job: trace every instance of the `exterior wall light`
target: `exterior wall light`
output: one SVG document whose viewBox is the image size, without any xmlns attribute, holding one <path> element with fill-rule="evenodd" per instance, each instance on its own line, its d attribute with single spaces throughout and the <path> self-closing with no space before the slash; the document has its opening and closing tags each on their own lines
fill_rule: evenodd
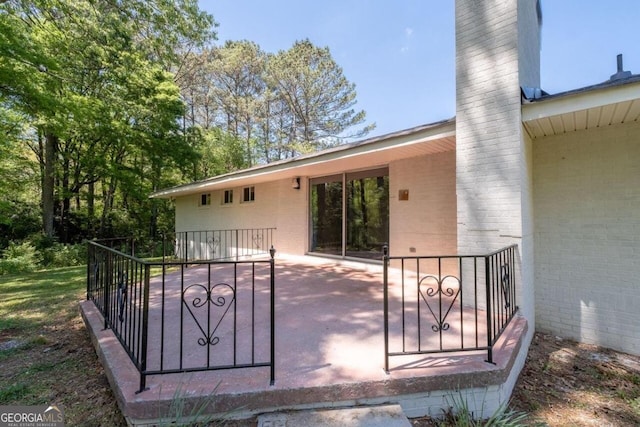
<svg viewBox="0 0 640 427">
<path fill-rule="evenodd" d="M 296 177 L 292 179 L 292 188 L 297 190 L 300 189 L 300 177 Z"/>
</svg>

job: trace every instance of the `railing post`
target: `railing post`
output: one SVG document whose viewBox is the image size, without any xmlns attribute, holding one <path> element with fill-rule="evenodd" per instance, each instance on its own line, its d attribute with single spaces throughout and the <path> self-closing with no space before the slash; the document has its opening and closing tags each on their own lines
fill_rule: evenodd
<svg viewBox="0 0 640 427">
<path fill-rule="evenodd" d="M 485 297 L 486 301 L 487 321 L 487 344 L 488 348 L 487 353 L 487 362 L 493 363 L 492 344 L 493 346 L 492 331 L 493 330 L 492 323 L 492 316 L 491 293 L 491 286 L 490 263 L 490 256 L 485 256 L 485 280 L 486 286 Z"/>
<path fill-rule="evenodd" d="M 239 252 L 239 243 L 238 236 L 239 230 L 237 229 L 235 229 L 235 251 L 236 253 L 235 256 L 237 262 L 239 258 L 238 254 Z"/>
<path fill-rule="evenodd" d="M 275 262 L 274 258 L 276 251 L 272 245 L 269 251 L 270 255 L 270 282 L 271 304 L 271 328 L 270 332 L 271 336 L 270 351 L 270 385 L 274 386 L 275 380 Z"/>
<path fill-rule="evenodd" d="M 110 285 L 112 280 L 113 271 L 113 256 L 111 251 L 106 251 L 107 255 L 105 258 L 105 263 L 104 272 L 102 276 L 104 281 L 104 287 L 103 304 L 104 330 L 108 329 L 108 318 L 110 313 L 109 304 Z"/>
<path fill-rule="evenodd" d="M 184 249 L 184 262 L 186 263 L 188 260 L 188 232 L 187 230 L 184 234 L 184 243 L 183 241 Z"/>
<path fill-rule="evenodd" d="M 166 234 L 164 233 L 162 233 L 162 262 L 164 266 L 165 261 L 166 247 Z"/>
<path fill-rule="evenodd" d="M 89 241 L 86 241 L 87 247 L 87 282 L 86 299 L 90 301 L 91 285 L 91 271 L 93 246 L 91 245 Z"/>
<path fill-rule="evenodd" d="M 388 250 L 388 246 L 385 244 L 383 247 L 383 281 L 384 313 L 384 338 L 385 360 L 385 372 L 389 375 L 389 343 L 388 308 L 388 265 L 389 261 Z"/>
<path fill-rule="evenodd" d="M 142 322 L 141 350 L 140 373 L 140 387 L 136 394 L 146 390 L 146 381 L 147 359 L 148 335 L 149 300 L 150 272 L 150 265 L 146 263 L 144 265 L 144 274 L 143 307 Z"/>
</svg>

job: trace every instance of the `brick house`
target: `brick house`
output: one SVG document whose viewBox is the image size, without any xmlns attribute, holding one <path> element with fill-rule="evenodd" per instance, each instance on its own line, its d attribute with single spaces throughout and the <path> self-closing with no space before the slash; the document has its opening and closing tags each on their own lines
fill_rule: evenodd
<svg viewBox="0 0 640 427">
<path fill-rule="evenodd" d="M 275 228 L 274 245 L 280 255 L 320 255 L 334 260 L 379 258 L 382 243 L 387 241 L 392 255 L 485 253 L 517 242 L 519 250 L 518 305 L 529 326 L 516 366 L 522 366 L 534 328 L 640 355 L 640 295 L 638 291 L 640 234 L 640 77 L 619 70 L 610 81 L 560 94 L 547 94 L 540 87 L 540 6 L 537 0 L 493 1 L 456 0 L 456 118 L 412 128 L 280 162 L 255 167 L 156 192 L 151 197 L 175 200 L 176 231 Z M 365 228 L 361 224 L 366 216 L 369 222 Z"/>
</svg>

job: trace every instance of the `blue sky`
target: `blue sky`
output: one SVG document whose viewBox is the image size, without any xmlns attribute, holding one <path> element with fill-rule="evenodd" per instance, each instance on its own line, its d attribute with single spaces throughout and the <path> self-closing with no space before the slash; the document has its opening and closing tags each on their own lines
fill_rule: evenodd
<svg viewBox="0 0 640 427">
<path fill-rule="evenodd" d="M 258 43 L 263 50 L 270 52 L 288 49 L 294 41 L 307 38 L 320 47 L 327 46 L 349 80 L 356 84 L 358 108 L 366 110 L 368 123 L 375 122 L 377 126 L 370 137 L 453 117 L 455 113 L 454 22 L 454 0 L 313 0 L 199 0 L 200 7 L 213 14 L 218 24 L 218 41 L 247 39 Z M 640 1 L 636 0 L 542 0 L 543 17 L 541 63 L 542 88 L 552 94 L 605 81 L 616 71 L 616 54 L 624 53 L 624 69 L 640 75 Z"/>
</svg>

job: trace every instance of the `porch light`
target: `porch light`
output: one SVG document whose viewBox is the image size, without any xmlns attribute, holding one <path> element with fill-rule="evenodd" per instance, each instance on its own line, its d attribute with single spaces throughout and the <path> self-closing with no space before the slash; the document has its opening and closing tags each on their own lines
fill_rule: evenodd
<svg viewBox="0 0 640 427">
<path fill-rule="evenodd" d="M 298 177 L 296 177 L 292 179 L 292 188 L 295 189 L 300 189 L 300 178 Z"/>
</svg>

